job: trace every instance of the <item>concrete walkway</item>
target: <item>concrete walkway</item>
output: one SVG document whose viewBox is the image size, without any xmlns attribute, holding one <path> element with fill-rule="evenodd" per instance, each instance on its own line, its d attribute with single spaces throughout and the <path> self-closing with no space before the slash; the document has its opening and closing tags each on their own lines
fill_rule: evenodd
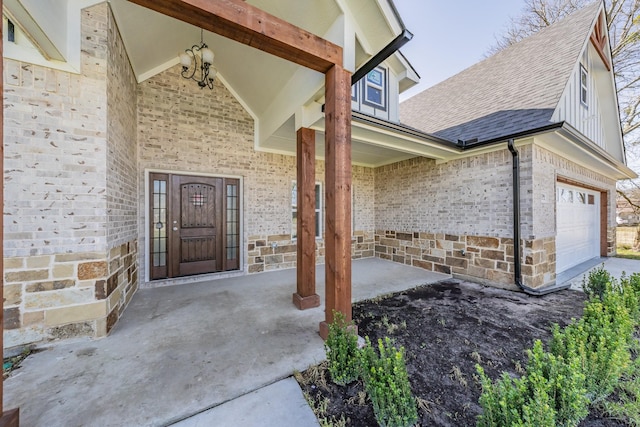
<svg viewBox="0 0 640 427">
<path fill-rule="evenodd" d="M 597 258 L 586 262 L 569 270 L 568 272 L 562 273 L 563 283 L 570 283 L 572 289 L 582 289 L 582 283 L 590 271 L 603 266 L 614 278 L 619 279 L 623 273 L 628 276 L 634 273 L 640 273 L 640 261 L 635 259 L 613 258 Z"/>
<path fill-rule="evenodd" d="M 5 408 L 21 407 L 21 426 L 160 426 L 181 422 L 181 426 L 272 425 L 314 425 L 315 419 L 307 406 L 302 404 L 300 390 L 294 380 L 279 381 L 324 359 L 323 343 L 317 332 L 319 322 L 324 319 L 324 266 L 318 266 L 318 292 L 322 299 L 321 307 L 300 312 L 291 304 L 291 296 L 295 289 L 295 270 L 286 270 L 192 284 L 139 290 L 109 338 L 54 345 L 27 358 L 20 369 L 4 382 Z M 378 259 L 366 259 L 353 262 L 353 300 L 360 300 L 444 279 L 448 276 Z"/>
</svg>

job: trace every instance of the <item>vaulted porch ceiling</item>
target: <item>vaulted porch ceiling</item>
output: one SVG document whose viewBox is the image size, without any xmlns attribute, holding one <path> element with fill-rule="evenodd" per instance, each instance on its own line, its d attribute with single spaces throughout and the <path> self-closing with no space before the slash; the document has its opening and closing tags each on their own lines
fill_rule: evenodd
<svg viewBox="0 0 640 427">
<path fill-rule="evenodd" d="M 203 39 L 215 53 L 214 65 L 218 70 L 219 79 L 254 118 L 256 127 L 255 142 L 256 149 L 295 155 L 295 121 L 301 109 L 313 108 L 324 103 L 324 75 L 205 30 Z M 295 1 L 247 0 L 247 3 L 344 48 L 343 66 L 350 71 L 355 71 L 402 32 L 403 25 L 390 0 L 299 0 Z M 136 78 L 140 83 L 179 63 L 178 53 L 200 42 L 200 30 L 198 26 L 186 23 L 138 5 L 127 0 L 109 0 L 115 19 Z M 38 0 L 9 0 L 12 10 L 23 10 L 22 16 L 29 16 L 31 27 L 43 29 L 38 45 L 43 46 L 49 43 L 63 56 L 54 67 L 71 71 L 80 69 L 80 10 L 100 2 L 100 0 L 49 0 L 45 3 Z M 358 130 L 354 135 L 354 163 L 372 166 L 392 162 L 419 155 L 419 151 L 395 145 L 399 138 L 386 138 L 378 144 L 371 144 L 371 138 L 360 139 Z M 314 125 L 315 130 L 324 131 L 323 121 L 316 117 L 310 122 L 305 122 L 304 126 Z M 413 84 L 415 77 L 400 81 L 401 87 Z M 321 158 L 325 150 L 319 148 L 317 152 Z"/>
</svg>

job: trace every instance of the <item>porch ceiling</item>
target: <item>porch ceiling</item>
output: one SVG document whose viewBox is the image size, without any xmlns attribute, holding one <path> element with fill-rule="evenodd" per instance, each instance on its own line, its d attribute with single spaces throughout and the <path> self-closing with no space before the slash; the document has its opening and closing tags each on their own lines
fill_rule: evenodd
<svg viewBox="0 0 640 427">
<path fill-rule="evenodd" d="M 214 64 L 225 84 L 241 101 L 254 117 L 261 118 L 267 115 L 271 121 L 274 109 L 281 109 L 282 102 L 277 102 L 284 92 L 291 89 L 296 96 L 292 95 L 298 101 L 301 80 L 306 81 L 304 103 L 314 96 L 323 84 L 323 76 L 318 72 L 318 79 L 310 79 L 308 74 L 300 75 L 301 67 L 294 64 L 212 33 L 205 31 L 204 40 L 215 53 Z M 124 0 L 109 0 L 137 80 L 142 81 L 178 63 L 178 53 L 200 42 L 200 30 L 196 27 L 158 13 Z M 345 44 L 345 28 L 341 16 L 351 14 L 356 4 L 345 3 L 341 0 L 301 0 L 293 1 L 247 0 L 248 3 L 314 34 L 327 39 L 341 46 Z M 364 61 L 395 37 L 393 25 L 384 22 L 383 8 L 388 7 L 386 1 L 367 1 L 369 6 L 365 14 L 359 7 L 356 11 L 360 24 L 367 22 L 365 34 L 359 34 L 358 41 L 365 37 L 365 55 L 359 60 Z M 375 32 L 369 29 L 373 27 L 377 28 Z"/>
<path fill-rule="evenodd" d="M 178 53 L 200 42 L 200 29 L 194 26 L 131 3 L 125 0 L 111 0 L 111 5 L 133 69 L 138 81 L 142 81 L 178 63 Z M 263 114 L 277 94 L 278 89 L 283 87 L 300 66 L 212 33 L 204 31 L 204 40 L 215 53 L 214 64 L 224 81 L 251 111 L 255 115 L 259 116 Z M 306 23 L 306 29 L 316 34 L 323 34 L 335 19 L 339 11 L 333 2 L 321 2 L 326 6 L 318 8 L 317 20 Z M 286 11 L 284 19 L 294 19 L 302 7 L 297 5 Z M 253 0 L 247 2 L 260 7 L 266 0 Z M 299 3 L 309 3 L 305 1 Z"/>
</svg>

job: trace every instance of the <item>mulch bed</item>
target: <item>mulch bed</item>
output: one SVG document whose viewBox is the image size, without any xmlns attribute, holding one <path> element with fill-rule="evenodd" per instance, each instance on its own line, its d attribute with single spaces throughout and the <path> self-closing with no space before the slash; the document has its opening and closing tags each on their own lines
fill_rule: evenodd
<svg viewBox="0 0 640 427">
<path fill-rule="evenodd" d="M 361 336 L 369 336 L 372 342 L 389 335 L 398 346 L 404 346 L 408 372 L 413 392 L 419 400 L 420 426 L 474 426 L 481 409 L 478 402 L 481 390 L 476 378 L 476 363 L 480 364 L 491 378 L 496 378 L 504 371 L 519 376 L 526 361 L 525 351 L 538 338 L 546 342 L 551 336 L 550 328 L 554 322 L 564 326 L 573 318 L 581 317 L 585 296 L 583 292 L 567 290 L 541 297 L 532 297 L 522 293 L 502 290 L 467 282 L 449 280 L 353 305 L 353 317 Z M 328 401 L 325 418 L 346 419 L 349 426 L 377 426 L 370 401 L 364 399 L 363 386 L 359 381 L 343 388 L 330 382 L 324 364 L 302 373 L 302 388 L 310 396 L 319 401 Z M 593 412 L 580 426 L 616 426 L 625 424 Z"/>
</svg>

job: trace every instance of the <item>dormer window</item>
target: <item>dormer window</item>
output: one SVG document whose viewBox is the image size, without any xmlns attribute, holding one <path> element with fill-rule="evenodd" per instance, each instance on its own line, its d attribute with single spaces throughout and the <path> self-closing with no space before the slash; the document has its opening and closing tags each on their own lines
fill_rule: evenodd
<svg viewBox="0 0 640 427">
<path fill-rule="evenodd" d="M 370 71 L 365 77 L 363 90 L 364 94 L 363 104 L 386 111 L 387 105 L 387 86 L 386 69 L 379 67 Z"/>
<path fill-rule="evenodd" d="M 15 42 L 15 27 L 14 23 L 10 20 L 7 20 L 7 32 L 8 42 Z"/>
<path fill-rule="evenodd" d="M 588 73 L 585 67 L 581 63 L 580 68 L 580 101 L 583 106 L 588 107 Z"/>
</svg>

